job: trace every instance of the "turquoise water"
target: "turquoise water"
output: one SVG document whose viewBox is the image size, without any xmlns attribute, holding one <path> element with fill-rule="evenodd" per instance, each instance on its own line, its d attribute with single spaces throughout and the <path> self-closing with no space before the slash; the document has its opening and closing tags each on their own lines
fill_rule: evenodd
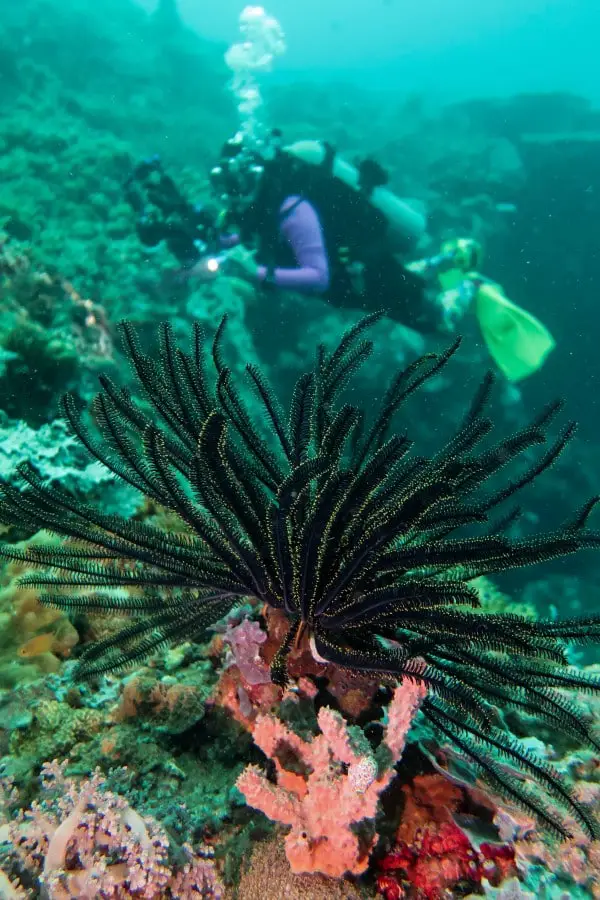
<svg viewBox="0 0 600 900">
<path fill-rule="evenodd" d="M 595 63 L 600 11 L 591 0 L 491 0 L 487 3 L 273 1 L 265 10 L 235 1 L 25 0 L 0 8 L 0 633 L 0 897 L 274 898 L 597 897 L 598 728 L 600 576 L 593 498 L 600 493 L 598 363 L 600 77 Z M 378 405 L 391 401 L 390 434 L 409 436 L 368 463 L 388 432 L 369 432 Z M 449 442 L 489 370 L 496 379 L 489 403 Z M 342 336 L 365 315 L 384 309 L 379 319 L 331 358 Z M 507 497 L 525 470 L 517 515 L 489 499 Z M 576 849 L 552 836 L 577 818 Z M 483 456 L 475 436 L 489 427 L 496 427 Z M 391 377 L 406 366 L 409 374 L 386 395 Z M 222 350 L 210 344 L 225 315 Z M 571 617 L 587 619 L 564 629 L 549 623 Z M 398 410 L 393 399 L 403 385 L 409 395 Z M 205 392 L 199 361 L 204 353 L 209 379 Z M 460 334 L 460 350 L 442 356 Z"/>
<path fill-rule="evenodd" d="M 413 5 L 399 0 L 354 1 L 332 0 L 326 6 L 314 0 L 296 4 L 282 0 L 269 5 L 268 10 L 284 24 L 288 37 L 288 52 L 277 68 L 281 77 L 308 77 L 321 80 L 345 79 L 375 88 L 385 84 L 397 91 L 422 91 L 449 99 L 508 94 L 523 91 L 572 90 L 597 99 L 600 89 L 597 72 L 594 67 L 595 37 L 600 23 L 597 5 L 591 0 L 503 0 L 482 3 L 460 0 L 450 6 L 442 0 L 429 0 Z M 209 10 L 192 0 L 184 0 L 179 5 L 183 19 L 205 37 L 228 45 L 235 29 L 241 5 L 229 0 Z M 145 0 L 144 8 L 152 9 L 156 3 Z"/>
</svg>

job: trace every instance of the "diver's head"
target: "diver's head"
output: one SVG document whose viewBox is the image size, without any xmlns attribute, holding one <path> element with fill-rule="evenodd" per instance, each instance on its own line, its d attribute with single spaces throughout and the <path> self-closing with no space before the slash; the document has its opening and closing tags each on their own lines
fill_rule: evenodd
<svg viewBox="0 0 600 900">
<path fill-rule="evenodd" d="M 225 203 L 231 210 L 246 210 L 256 199 L 263 181 L 266 164 L 274 158 L 280 147 L 280 133 L 274 130 L 267 140 L 259 141 L 250 139 L 248 135 L 238 134 L 224 143 L 221 152 L 219 162 L 211 171 L 210 176 L 213 190 L 221 202 Z"/>
</svg>

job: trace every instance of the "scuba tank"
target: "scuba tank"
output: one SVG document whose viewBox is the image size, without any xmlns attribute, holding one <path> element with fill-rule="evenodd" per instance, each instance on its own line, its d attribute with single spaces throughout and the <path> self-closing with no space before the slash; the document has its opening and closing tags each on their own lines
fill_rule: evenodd
<svg viewBox="0 0 600 900">
<path fill-rule="evenodd" d="M 284 152 L 303 162 L 316 167 L 330 166 L 331 174 L 357 193 L 365 193 L 369 203 L 387 220 L 390 249 L 397 252 L 405 251 L 416 245 L 425 232 L 426 222 L 424 215 L 396 196 L 381 183 L 366 189 L 361 177 L 361 170 L 331 152 L 327 145 L 315 140 L 305 140 L 296 142 L 283 148 Z"/>
</svg>

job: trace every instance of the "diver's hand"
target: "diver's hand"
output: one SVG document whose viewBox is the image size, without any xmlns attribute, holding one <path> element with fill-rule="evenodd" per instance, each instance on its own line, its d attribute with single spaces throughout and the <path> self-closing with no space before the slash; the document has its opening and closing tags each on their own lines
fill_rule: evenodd
<svg viewBox="0 0 600 900">
<path fill-rule="evenodd" d="M 185 266 L 175 269 L 168 270 L 163 277 L 164 282 L 171 287 L 197 283 L 202 284 L 209 283 L 216 279 L 221 271 L 220 267 L 222 258 L 213 256 L 207 256 L 202 258 L 192 266 Z"/>
<path fill-rule="evenodd" d="M 251 282 L 256 282 L 258 273 L 258 266 L 255 259 L 255 252 L 249 250 L 241 245 L 239 245 L 227 252 L 220 266 L 220 272 L 224 275 Z"/>
<path fill-rule="evenodd" d="M 202 258 L 192 266 L 179 269 L 172 273 L 174 283 L 184 284 L 189 282 L 204 284 L 212 282 L 221 275 L 233 277 L 248 281 L 256 281 L 258 267 L 254 258 L 254 253 L 243 246 L 239 245 L 217 256 L 208 255 Z"/>
<path fill-rule="evenodd" d="M 214 281 L 222 271 L 220 258 L 213 256 L 205 256 L 192 266 L 179 270 L 179 274 L 182 280 L 202 283 L 202 284 Z"/>
<path fill-rule="evenodd" d="M 454 332 L 458 323 L 465 315 L 471 306 L 479 288 L 478 283 L 474 280 L 465 277 L 455 288 L 444 291 L 437 295 L 436 301 L 441 311 L 443 331 Z"/>
</svg>

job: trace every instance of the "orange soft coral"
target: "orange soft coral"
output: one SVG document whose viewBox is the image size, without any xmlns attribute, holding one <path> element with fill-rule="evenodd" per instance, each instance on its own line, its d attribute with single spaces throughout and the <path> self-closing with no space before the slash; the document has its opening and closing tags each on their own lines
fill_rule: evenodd
<svg viewBox="0 0 600 900">
<path fill-rule="evenodd" d="M 407 680 L 395 692 L 389 711 L 383 749 L 387 755 L 387 765 L 382 762 L 384 754 L 375 755 L 360 729 L 348 727 L 341 715 L 328 708 L 319 710 L 318 722 L 321 733 L 311 741 L 305 741 L 272 716 L 259 716 L 253 730 L 255 742 L 274 763 L 277 774 L 277 784 L 272 784 L 257 766 L 249 766 L 236 782 L 249 804 L 259 809 L 272 819 L 291 827 L 286 839 L 286 851 L 293 873 L 319 873 L 338 878 L 347 873 L 360 874 L 367 869 L 370 853 L 378 837 L 372 822 L 376 816 L 379 796 L 392 780 L 394 773 L 391 762 L 400 758 L 411 721 L 424 695 L 423 686 Z"/>
</svg>

